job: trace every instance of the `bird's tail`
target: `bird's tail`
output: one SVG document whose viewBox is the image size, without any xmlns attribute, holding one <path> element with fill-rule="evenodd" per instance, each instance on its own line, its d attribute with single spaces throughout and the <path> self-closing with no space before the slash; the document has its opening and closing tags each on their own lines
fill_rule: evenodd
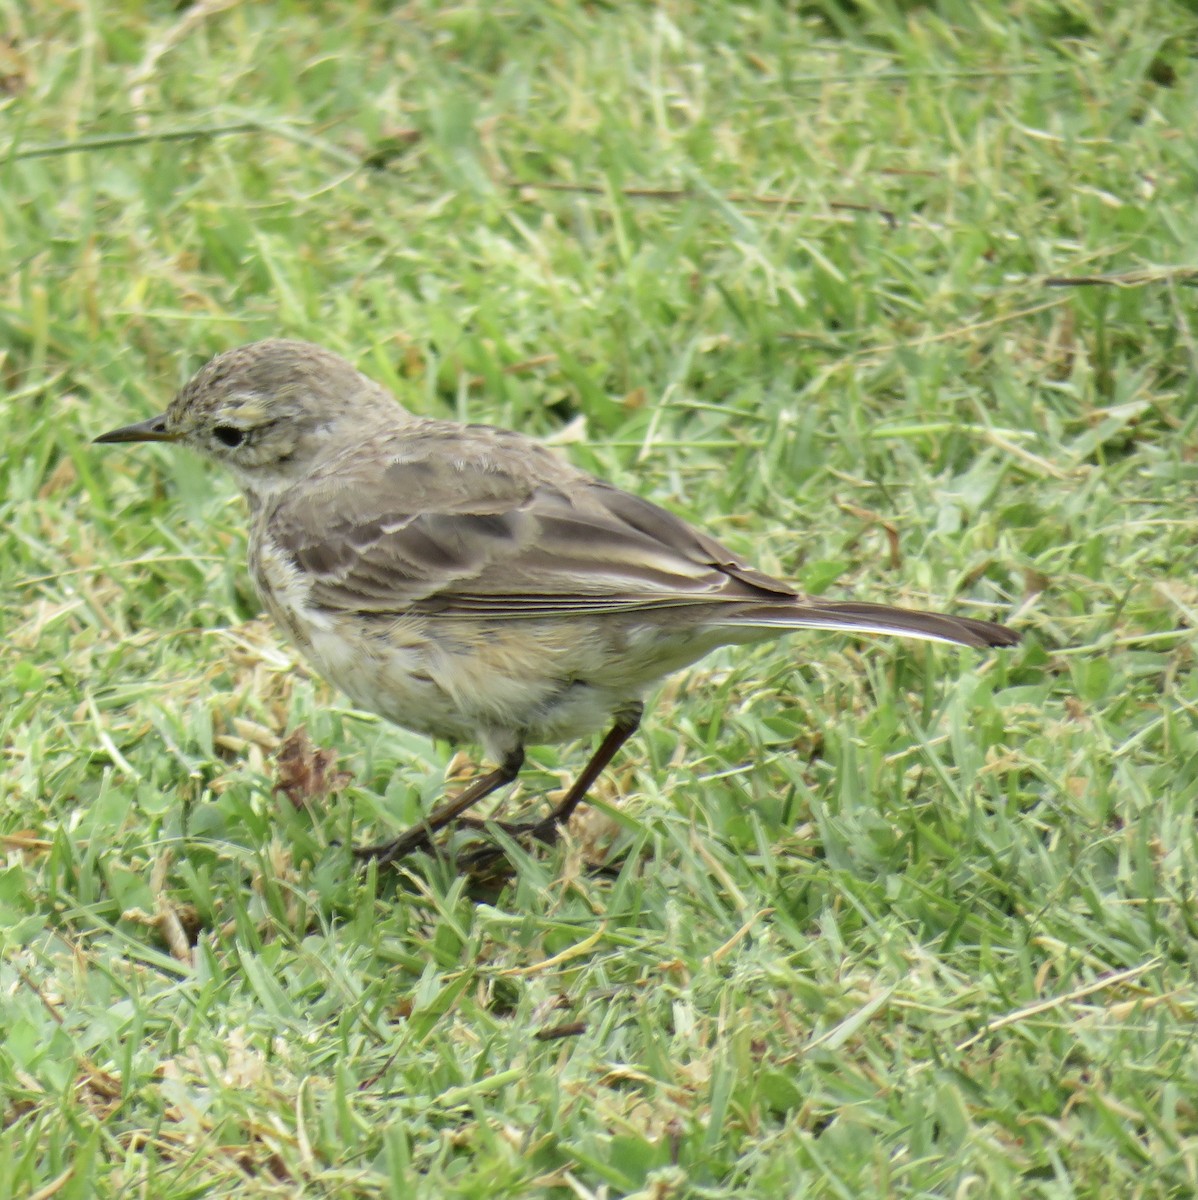
<svg viewBox="0 0 1198 1200">
<path fill-rule="evenodd" d="M 719 624 L 723 627 L 759 628 L 805 628 L 850 631 L 897 636 L 978 647 L 1004 647 L 1016 645 L 1022 639 L 1020 634 L 1000 624 L 979 619 L 851 601 L 820 601 L 805 598 L 791 603 L 758 603 L 746 606 L 735 613 L 720 613 Z"/>
</svg>

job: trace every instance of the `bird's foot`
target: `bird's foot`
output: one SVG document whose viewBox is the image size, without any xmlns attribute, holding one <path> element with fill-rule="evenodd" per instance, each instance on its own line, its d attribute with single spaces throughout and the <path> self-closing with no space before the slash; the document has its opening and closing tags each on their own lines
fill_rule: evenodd
<svg viewBox="0 0 1198 1200">
<path fill-rule="evenodd" d="M 432 831 L 419 825 L 408 830 L 397 838 L 371 845 L 352 848 L 353 857 L 359 861 L 375 861 L 381 866 L 394 864 L 417 850 L 434 848 Z M 513 838 L 522 841 L 538 841 L 549 846 L 558 840 L 559 827 L 555 817 L 551 814 L 544 819 L 525 823 L 478 820 L 474 818 L 459 818 L 455 824 L 485 833 L 492 828 L 498 828 Z M 458 857 L 457 864 L 468 870 L 489 864 L 503 855 L 503 850 L 497 844 L 481 846 Z"/>
<path fill-rule="evenodd" d="M 382 866 L 392 864 L 417 850 L 433 846 L 431 832 L 424 827 L 414 827 L 395 839 L 366 846 L 354 847 L 352 851 L 354 858 L 359 861 L 376 861 Z"/>
<path fill-rule="evenodd" d="M 528 823 L 468 820 L 460 822 L 484 832 L 491 828 L 497 828 L 520 843 L 540 842 L 545 845 L 552 845 L 558 841 L 561 827 L 556 814 L 552 814 L 542 819 Z M 491 866 L 505 855 L 504 846 L 492 841 L 467 851 L 457 857 L 457 866 L 469 873 L 476 873 Z"/>
<path fill-rule="evenodd" d="M 455 824 L 455 828 L 466 828 L 481 834 L 497 829 L 516 839 L 529 838 L 547 843 L 556 842 L 558 835 L 558 822 L 553 813 L 545 818 L 532 821 L 504 821 L 493 819 L 469 817 L 460 818 Z"/>
</svg>

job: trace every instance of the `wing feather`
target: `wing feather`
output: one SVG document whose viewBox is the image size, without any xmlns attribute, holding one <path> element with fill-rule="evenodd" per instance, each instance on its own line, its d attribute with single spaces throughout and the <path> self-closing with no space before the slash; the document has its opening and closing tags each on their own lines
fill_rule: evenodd
<svg viewBox="0 0 1198 1200">
<path fill-rule="evenodd" d="M 666 510 L 578 471 L 527 438 L 510 447 L 497 445 L 491 429 L 463 437 L 461 427 L 454 427 L 453 457 L 446 455 L 446 442 L 431 421 L 427 430 L 406 430 L 402 442 L 383 449 L 387 466 L 359 455 L 331 464 L 300 493 L 289 496 L 267 517 L 266 533 L 312 582 L 309 602 L 333 612 L 468 614 L 474 616 L 511 617 L 629 611 L 648 607 L 787 599 L 796 595 L 789 587 L 759 572 Z"/>
<path fill-rule="evenodd" d="M 263 514 L 262 534 L 295 563 L 310 584 L 306 602 L 328 612 L 514 619 L 688 608 L 679 625 L 712 622 L 731 629 L 796 628 L 851 629 L 981 646 L 1015 644 L 1018 634 L 988 621 L 847 601 L 804 598 L 787 585 L 751 567 L 731 551 L 662 508 L 573 468 L 533 441 L 511 431 L 425 422 L 382 437 L 366 455 L 356 446 Z"/>
</svg>

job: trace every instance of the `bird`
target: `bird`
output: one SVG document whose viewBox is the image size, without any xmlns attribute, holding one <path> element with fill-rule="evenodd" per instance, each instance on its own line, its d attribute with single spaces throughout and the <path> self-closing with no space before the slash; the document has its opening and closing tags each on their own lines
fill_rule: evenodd
<svg viewBox="0 0 1198 1200">
<path fill-rule="evenodd" d="M 593 784 L 641 722 L 647 692 L 660 680 L 722 645 L 753 643 L 804 628 L 887 635 L 982 648 L 1015 646 L 1021 634 L 993 621 L 858 601 L 815 598 L 764 572 L 672 512 L 579 468 L 521 431 L 413 415 L 391 393 L 329 349 L 299 340 L 268 339 L 220 352 L 192 376 L 160 415 L 101 434 L 95 443 L 174 442 L 231 471 L 249 506 L 248 566 L 257 590 L 272 619 L 316 672 L 360 707 L 410 730 L 452 743 L 480 745 L 492 766 L 398 837 L 354 849 L 357 858 L 391 864 L 433 844 L 434 834 L 465 816 L 479 801 L 517 778 L 528 747 L 603 735 L 588 761 L 552 812 L 521 825 L 496 823 L 518 837 L 552 844 Z"/>
</svg>

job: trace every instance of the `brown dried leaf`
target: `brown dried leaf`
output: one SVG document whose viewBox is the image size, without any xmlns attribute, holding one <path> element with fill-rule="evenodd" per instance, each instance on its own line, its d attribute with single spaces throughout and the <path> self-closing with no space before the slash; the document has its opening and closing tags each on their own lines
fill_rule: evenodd
<svg viewBox="0 0 1198 1200">
<path fill-rule="evenodd" d="M 275 756 L 276 766 L 276 780 L 271 793 L 282 791 L 297 809 L 310 800 L 320 800 L 346 786 L 352 778 L 350 772 L 333 770 L 337 757 L 335 750 L 313 746 L 305 728 L 301 726 L 291 733 L 283 742 Z"/>
</svg>

